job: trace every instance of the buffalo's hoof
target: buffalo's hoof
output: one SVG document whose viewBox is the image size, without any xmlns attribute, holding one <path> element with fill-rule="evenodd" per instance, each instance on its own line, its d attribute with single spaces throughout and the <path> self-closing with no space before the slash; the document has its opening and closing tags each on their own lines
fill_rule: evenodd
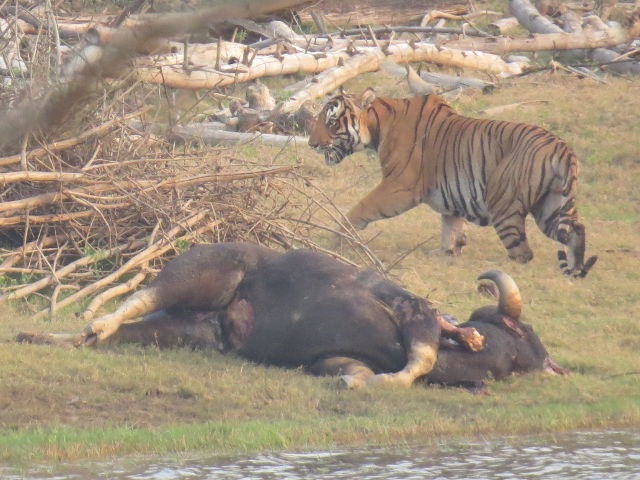
<svg viewBox="0 0 640 480">
<path fill-rule="evenodd" d="M 383 384 L 398 385 L 408 387 L 412 385 L 413 381 L 408 375 L 404 375 L 401 373 L 396 373 L 394 374 L 378 374 L 371 377 L 367 379 L 366 384 L 369 385 L 378 385 Z"/>
<path fill-rule="evenodd" d="M 478 352 L 484 349 L 484 336 L 479 333 L 475 328 L 461 328 L 461 340 L 468 349 L 473 352 Z"/>
<path fill-rule="evenodd" d="M 37 331 L 26 331 L 18 333 L 15 339 L 16 342 L 21 343 L 41 344 L 45 344 L 45 336 L 41 333 Z"/>
<path fill-rule="evenodd" d="M 104 340 L 114 334 L 119 329 L 119 323 L 112 320 L 111 315 L 107 315 L 95 320 L 86 326 L 85 326 L 81 332 L 82 342 L 84 346 L 93 346 L 99 342 Z"/>
<path fill-rule="evenodd" d="M 340 379 L 343 386 L 348 389 L 356 389 L 361 388 L 367 385 L 366 381 L 360 377 L 353 375 L 341 375 Z"/>
</svg>

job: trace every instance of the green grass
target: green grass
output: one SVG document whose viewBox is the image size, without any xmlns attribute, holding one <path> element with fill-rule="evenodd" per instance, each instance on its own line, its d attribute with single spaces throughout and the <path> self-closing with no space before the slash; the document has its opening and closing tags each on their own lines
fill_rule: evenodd
<svg viewBox="0 0 640 480">
<path fill-rule="evenodd" d="M 15 464 L 198 450 L 220 453 L 434 442 L 444 438 L 469 438 L 524 433 L 640 426 L 640 247 L 640 189 L 636 186 L 640 173 L 640 81 L 610 78 L 608 86 L 557 74 L 544 73 L 507 81 L 489 95 L 466 93 L 452 103 L 470 116 L 488 107 L 535 99 L 548 100 L 502 112 L 499 118 L 538 124 L 559 134 L 574 148 L 582 162 L 578 207 L 587 229 L 587 255 L 597 254 L 600 260 L 585 280 L 562 277 L 557 266 L 555 247 L 529 220 L 528 231 L 535 258 L 527 265 L 511 263 L 492 228 L 469 227 L 469 245 L 458 259 L 432 252 L 439 247 L 440 218 L 424 205 L 398 217 L 374 223 L 361 233 L 371 248 L 387 265 L 419 244 L 391 272 L 391 277 L 419 295 L 427 295 L 438 308 L 463 320 L 477 307 L 491 303 L 476 292 L 476 276 L 490 268 L 502 268 L 516 279 L 524 299 L 524 317 L 535 328 L 556 361 L 574 372 L 570 377 L 548 377 L 539 373 L 490 384 L 491 396 L 474 396 L 460 389 L 388 388 L 343 391 L 335 379 L 310 377 L 300 372 L 254 365 L 240 359 L 209 352 L 144 349 L 135 346 L 74 351 L 12 343 L 12 339 L 19 330 L 77 331 L 84 323 L 71 313 L 53 322 L 30 320 L 28 304 L 1 305 L 0 356 L 0 461 Z M 376 184 L 380 175 L 377 160 L 361 152 L 335 167 L 324 166 L 321 157 L 302 145 L 286 151 L 252 144 L 238 149 L 238 157 L 299 164 L 344 212 Z M 406 95 L 405 86 L 384 74 L 366 74 L 347 86 L 353 92 L 372 84 L 380 94 Z M 315 240 L 338 249 L 329 235 Z"/>
</svg>

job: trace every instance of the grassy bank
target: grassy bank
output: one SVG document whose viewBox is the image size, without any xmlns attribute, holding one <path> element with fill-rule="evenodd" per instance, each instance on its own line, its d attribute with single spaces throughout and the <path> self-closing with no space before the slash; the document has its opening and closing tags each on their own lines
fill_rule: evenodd
<svg viewBox="0 0 640 480">
<path fill-rule="evenodd" d="M 640 313 L 640 191 L 636 186 L 640 171 L 640 82 L 612 78 L 607 85 L 545 72 L 509 82 L 489 95 L 465 94 L 453 102 L 459 110 L 471 116 L 488 107 L 530 100 L 543 100 L 492 117 L 538 124 L 559 134 L 573 146 L 582 162 L 578 207 L 587 229 L 587 254 L 601 257 L 586 280 L 564 278 L 557 267 L 555 247 L 530 221 L 527 228 L 535 257 L 527 266 L 511 263 L 495 234 L 490 228 L 470 227 L 468 247 L 458 259 L 432 252 L 439 247 L 440 218 L 424 205 L 401 216 L 370 225 L 362 234 L 375 253 L 388 264 L 423 242 L 392 269 L 391 276 L 416 293 L 429 296 L 439 309 L 465 319 L 473 309 L 491 302 L 476 292 L 476 277 L 489 268 L 501 268 L 514 276 L 522 291 L 526 321 L 531 322 L 556 361 L 574 372 L 570 377 L 552 377 L 536 374 L 491 384 L 492 396 L 474 396 L 462 390 L 377 388 L 358 391 L 342 391 L 334 379 L 309 377 L 300 372 L 264 367 L 209 352 L 165 351 L 135 347 L 73 351 L 11 343 L 19 330 L 73 331 L 84 324 L 70 312 L 55 323 L 31 320 L 25 305 L 1 306 L 0 353 L 0 462 L 21 463 L 46 460 L 66 460 L 201 449 L 216 452 L 325 448 L 333 446 L 436 441 L 440 438 L 640 426 L 640 325 L 637 320 Z M 304 145 L 277 157 L 278 162 L 298 161 L 335 203 L 346 210 L 378 182 L 378 161 L 361 152 L 330 169 Z M 404 87 L 380 74 L 362 76 L 349 87 L 356 92 L 373 83 L 380 94 L 404 95 Z M 250 145 L 237 153 L 275 159 L 279 151 Z M 333 238 L 320 239 L 335 248 Z"/>
</svg>

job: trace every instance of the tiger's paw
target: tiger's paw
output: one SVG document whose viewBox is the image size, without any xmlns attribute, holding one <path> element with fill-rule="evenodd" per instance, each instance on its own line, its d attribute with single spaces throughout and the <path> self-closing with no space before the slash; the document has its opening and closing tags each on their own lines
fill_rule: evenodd
<svg viewBox="0 0 640 480">
<path fill-rule="evenodd" d="M 514 252 L 509 252 L 509 258 L 519 263 L 525 264 L 532 260 L 534 255 L 532 251 L 530 250 L 526 250 L 522 251 Z"/>
</svg>

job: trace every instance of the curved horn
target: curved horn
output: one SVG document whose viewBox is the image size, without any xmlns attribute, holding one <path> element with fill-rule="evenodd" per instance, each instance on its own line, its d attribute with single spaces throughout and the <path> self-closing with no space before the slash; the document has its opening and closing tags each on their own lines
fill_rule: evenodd
<svg viewBox="0 0 640 480">
<path fill-rule="evenodd" d="M 488 279 L 494 282 L 498 288 L 499 292 L 499 300 L 498 307 L 500 312 L 514 319 L 518 319 L 521 313 L 522 303 L 520 292 L 514 280 L 507 274 L 499 270 L 490 270 L 479 276 L 478 280 Z"/>
</svg>

